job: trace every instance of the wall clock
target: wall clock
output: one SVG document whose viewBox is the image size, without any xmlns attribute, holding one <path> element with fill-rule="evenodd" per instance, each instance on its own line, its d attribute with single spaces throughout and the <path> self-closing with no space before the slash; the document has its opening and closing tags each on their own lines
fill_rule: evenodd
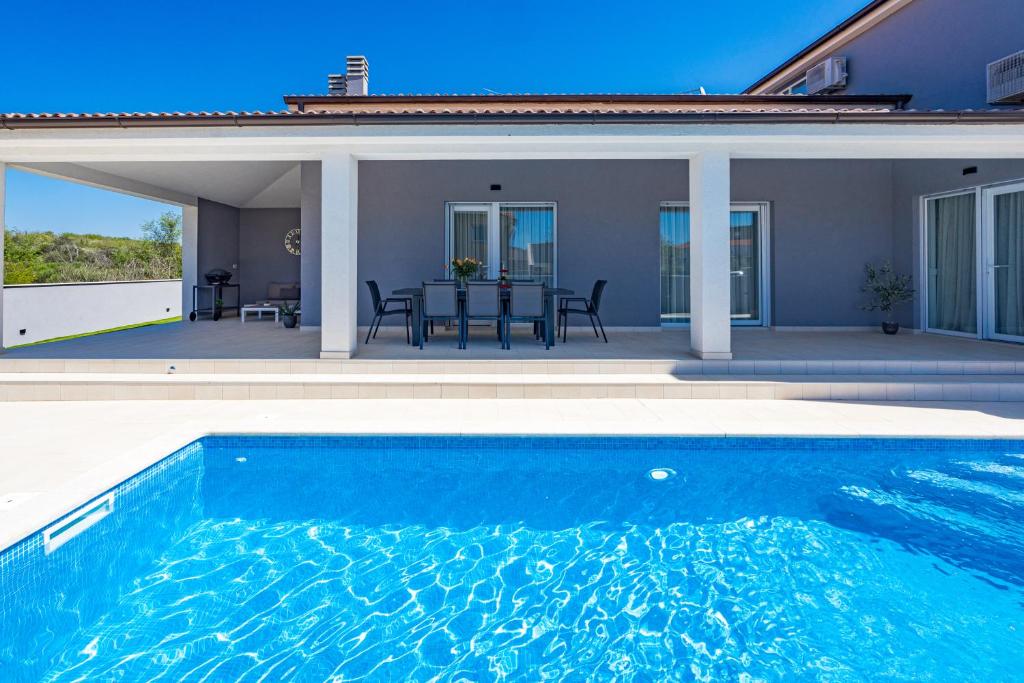
<svg viewBox="0 0 1024 683">
<path fill-rule="evenodd" d="M 301 228 L 293 228 L 286 233 L 284 243 L 286 250 L 291 254 L 298 256 L 301 254 Z"/>
</svg>

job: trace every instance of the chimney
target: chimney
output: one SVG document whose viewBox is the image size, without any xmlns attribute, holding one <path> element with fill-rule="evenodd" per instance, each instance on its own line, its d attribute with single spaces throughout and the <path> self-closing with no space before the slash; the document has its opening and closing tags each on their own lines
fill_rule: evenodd
<svg viewBox="0 0 1024 683">
<path fill-rule="evenodd" d="M 328 77 L 328 93 L 331 95 L 346 95 L 346 74 L 330 74 Z"/>
<path fill-rule="evenodd" d="M 368 93 L 368 64 L 365 56 L 348 56 L 346 61 L 345 88 L 346 95 L 361 96 L 366 96 Z"/>
</svg>

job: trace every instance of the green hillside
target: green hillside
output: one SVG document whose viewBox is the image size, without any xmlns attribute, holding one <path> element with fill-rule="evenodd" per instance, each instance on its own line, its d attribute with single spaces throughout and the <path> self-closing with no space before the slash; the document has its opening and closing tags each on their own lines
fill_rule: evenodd
<svg viewBox="0 0 1024 683">
<path fill-rule="evenodd" d="M 20 231 L 14 228 L 6 230 L 4 242 L 4 284 L 21 284 L 166 279 L 181 278 L 180 217 L 175 214 L 166 214 L 158 220 L 143 225 L 143 238 L 114 237 L 84 234 Z"/>
</svg>

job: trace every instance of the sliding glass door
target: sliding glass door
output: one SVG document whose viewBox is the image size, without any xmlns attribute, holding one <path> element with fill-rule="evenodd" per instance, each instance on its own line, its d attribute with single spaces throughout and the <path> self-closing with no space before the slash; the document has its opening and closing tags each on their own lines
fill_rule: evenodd
<svg viewBox="0 0 1024 683">
<path fill-rule="evenodd" d="M 975 191 L 927 199 L 926 204 L 926 230 L 925 257 L 927 265 L 927 326 L 929 330 L 976 336 L 978 328 L 977 246 L 977 199 Z"/>
<path fill-rule="evenodd" d="M 731 290 L 731 314 L 734 325 L 767 325 L 765 313 L 767 305 L 767 207 L 762 204 L 733 204 L 730 218 Z M 661 205 L 659 230 L 660 234 L 661 318 L 662 325 L 687 324 L 690 318 L 690 235 L 689 208 L 686 203 L 666 202 Z"/>
<path fill-rule="evenodd" d="M 987 295 L 987 331 L 989 337 L 1014 341 L 1024 341 L 1024 183 L 984 190 L 986 235 L 988 259 L 986 283 Z"/>
<path fill-rule="evenodd" d="M 662 204 L 660 212 L 660 235 L 661 321 L 663 325 L 680 324 L 688 323 L 690 314 L 690 235 L 689 210 L 687 206 L 679 204 Z"/>
<path fill-rule="evenodd" d="M 924 294 L 928 331 L 1018 342 L 1024 342 L 1024 181 L 1011 184 L 978 188 L 926 198 L 924 202 L 924 262 L 927 277 Z"/>
<path fill-rule="evenodd" d="M 731 312 L 733 321 L 738 324 L 745 322 L 759 324 L 761 320 L 761 228 L 760 224 L 761 213 L 758 207 L 740 207 L 735 205 L 731 211 L 730 230 L 731 273 Z"/>
<path fill-rule="evenodd" d="M 556 215 L 554 203 L 447 203 L 446 256 L 448 262 L 456 258 L 472 257 L 483 264 L 481 278 L 498 279 L 503 268 L 511 279 L 537 280 L 554 287 L 556 280 Z"/>
</svg>

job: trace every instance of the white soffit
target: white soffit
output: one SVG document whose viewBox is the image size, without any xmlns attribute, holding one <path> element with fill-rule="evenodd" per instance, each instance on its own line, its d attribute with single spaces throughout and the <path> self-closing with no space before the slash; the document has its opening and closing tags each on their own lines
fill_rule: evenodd
<svg viewBox="0 0 1024 683">
<path fill-rule="evenodd" d="M 78 166 L 195 197 L 200 197 L 238 207 L 244 206 L 273 186 L 279 186 L 272 196 L 282 203 L 274 206 L 299 206 L 300 199 L 298 183 L 278 185 L 280 181 L 293 170 L 297 175 L 297 163 L 288 161 L 262 161 L 257 163 L 224 161 L 178 161 L 156 162 L 117 161 L 113 162 L 80 162 Z M 290 187 L 293 191 L 293 197 L 288 197 L 287 192 Z"/>
<path fill-rule="evenodd" d="M 296 163 L 279 178 L 243 204 L 241 208 L 296 208 L 301 206 L 301 192 L 300 165 Z"/>
</svg>

